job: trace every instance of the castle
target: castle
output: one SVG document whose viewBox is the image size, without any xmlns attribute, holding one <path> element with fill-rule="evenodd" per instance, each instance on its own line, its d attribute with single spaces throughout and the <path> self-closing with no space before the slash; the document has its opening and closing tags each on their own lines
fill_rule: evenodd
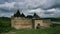
<svg viewBox="0 0 60 34">
<path fill-rule="evenodd" d="M 27 16 L 26 17 L 23 13 L 21 14 L 18 9 L 17 11 L 11 18 L 11 26 L 17 29 L 37 29 L 42 28 L 46 28 L 50 27 L 51 23 L 51 20 L 50 19 L 42 18 L 40 18 L 35 12 L 33 16 L 29 15 Z"/>
</svg>

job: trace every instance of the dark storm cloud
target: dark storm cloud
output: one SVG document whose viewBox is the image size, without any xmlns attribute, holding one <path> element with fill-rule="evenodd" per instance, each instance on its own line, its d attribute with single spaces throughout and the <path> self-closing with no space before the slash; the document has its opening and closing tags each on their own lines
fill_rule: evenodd
<svg viewBox="0 0 60 34">
<path fill-rule="evenodd" d="M 44 12 L 44 14 L 54 14 L 54 12 Z"/>
</svg>

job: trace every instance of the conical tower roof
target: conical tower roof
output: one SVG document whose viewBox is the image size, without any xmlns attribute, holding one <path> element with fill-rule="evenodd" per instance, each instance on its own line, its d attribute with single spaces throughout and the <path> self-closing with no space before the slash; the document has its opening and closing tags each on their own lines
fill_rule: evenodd
<svg viewBox="0 0 60 34">
<path fill-rule="evenodd" d="M 25 16 L 22 12 L 21 17 L 25 17 Z"/>
<path fill-rule="evenodd" d="M 34 12 L 33 18 L 36 19 L 40 19 L 40 17 L 35 13 Z"/>
<path fill-rule="evenodd" d="M 14 15 L 14 17 L 20 17 L 21 15 L 18 9 L 17 11 Z"/>
</svg>

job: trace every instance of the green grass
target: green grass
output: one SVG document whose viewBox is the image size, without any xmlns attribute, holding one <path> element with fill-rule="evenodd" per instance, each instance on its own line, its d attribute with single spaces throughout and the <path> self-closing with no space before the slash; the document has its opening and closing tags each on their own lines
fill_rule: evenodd
<svg viewBox="0 0 60 34">
<path fill-rule="evenodd" d="M 0 17 L 0 33 L 3 32 L 7 32 L 11 30 L 11 19 L 6 17 Z"/>
<path fill-rule="evenodd" d="M 35 29 L 37 30 L 33 29 L 23 29 L 12 31 L 11 31 L 6 34 L 60 34 L 60 26 L 57 26 L 57 27 L 44 29 Z M 5 33 L 4 32 L 4 34 L 5 34 Z"/>
<path fill-rule="evenodd" d="M 43 30 L 20 30 L 22 31 L 17 31 L 15 34 L 47 34 L 47 32 Z M 42 33 L 42 32 L 43 32 L 44 33 Z"/>
<path fill-rule="evenodd" d="M 7 33 L 9 34 L 48 34 L 46 31 L 42 30 L 36 30 L 32 29 L 34 30 L 29 29 L 31 30 L 27 30 L 23 29 L 25 30 L 20 30 L 16 31 L 12 32 L 14 31 L 10 32 Z M 5 34 L 5 33 L 4 32 L 4 34 Z"/>
</svg>

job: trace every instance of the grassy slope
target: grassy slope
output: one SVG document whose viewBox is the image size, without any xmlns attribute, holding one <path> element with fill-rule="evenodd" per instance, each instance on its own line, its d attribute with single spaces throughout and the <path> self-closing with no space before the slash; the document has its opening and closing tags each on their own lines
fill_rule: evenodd
<svg viewBox="0 0 60 34">
<path fill-rule="evenodd" d="M 52 18 L 51 20 L 56 22 L 60 22 L 60 18 Z"/>
<path fill-rule="evenodd" d="M 0 32 L 5 32 L 10 30 L 11 26 L 10 22 L 10 18 L 4 17 L 0 17 Z"/>
<path fill-rule="evenodd" d="M 9 34 L 60 34 L 60 26 L 58 27 L 45 29 L 41 29 L 35 30 L 34 29 L 26 30 L 24 29 L 11 32 L 6 33 Z M 5 33 L 4 32 L 4 34 L 5 34 Z"/>
<path fill-rule="evenodd" d="M 10 18 L 4 17 L 0 17 L 0 25 L 3 26 L 10 26 L 11 24 L 10 25 L 11 21 Z"/>
</svg>

